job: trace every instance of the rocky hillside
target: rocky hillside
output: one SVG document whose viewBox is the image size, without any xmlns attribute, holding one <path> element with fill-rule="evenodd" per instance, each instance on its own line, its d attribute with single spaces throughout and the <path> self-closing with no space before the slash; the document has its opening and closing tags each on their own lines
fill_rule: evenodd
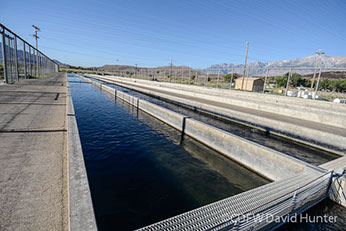
<svg viewBox="0 0 346 231">
<path fill-rule="evenodd" d="M 266 69 L 271 69 L 269 75 L 280 75 L 286 72 L 291 68 L 295 71 L 305 75 L 313 72 L 316 64 L 317 55 L 311 56 L 289 60 L 278 61 L 268 62 L 258 62 L 248 63 L 247 67 L 250 76 L 263 75 L 266 71 Z M 320 59 L 319 66 L 324 69 L 339 69 L 346 70 L 346 57 L 332 57 L 324 55 L 321 55 Z M 241 73 L 244 67 L 244 64 L 235 64 L 231 63 L 229 64 L 226 63 L 222 64 L 216 64 L 204 70 L 213 72 L 220 69 L 225 72 L 233 68 L 238 72 Z M 306 70 L 300 70 L 304 68 Z"/>
</svg>

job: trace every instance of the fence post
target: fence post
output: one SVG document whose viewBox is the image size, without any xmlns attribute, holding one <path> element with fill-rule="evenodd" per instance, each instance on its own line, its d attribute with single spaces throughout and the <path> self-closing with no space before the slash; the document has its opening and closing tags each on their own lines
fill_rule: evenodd
<svg viewBox="0 0 346 231">
<path fill-rule="evenodd" d="M 174 83 L 177 83 L 177 70 L 175 70 L 175 72 Z"/>
<path fill-rule="evenodd" d="M 190 86 L 191 82 L 191 70 L 189 70 L 189 81 L 188 83 Z"/>
<path fill-rule="evenodd" d="M 209 71 L 207 71 L 207 75 L 205 79 L 205 87 L 208 87 L 208 81 L 209 75 Z"/>
<path fill-rule="evenodd" d="M 31 48 L 29 44 L 29 64 L 30 76 L 32 76 L 32 68 L 31 53 Z"/>
<path fill-rule="evenodd" d="M 289 84 L 290 78 L 292 73 L 292 69 L 290 69 L 287 81 L 285 95 L 286 97 L 287 95 Z"/>
<path fill-rule="evenodd" d="M 184 84 L 184 69 L 182 69 L 182 74 L 181 72 L 182 76 L 181 79 L 181 83 Z"/>
<path fill-rule="evenodd" d="M 36 55 L 36 51 L 34 47 L 33 49 L 33 70 L 34 68 L 33 72 L 36 77 L 37 73 L 37 67 L 36 64 L 37 66 Z"/>
<path fill-rule="evenodd" d="M 9 77 L 8 82 L 9 84 L 10 82 L 13 83 L 13 72 L 14 71 L 13 64 L 13 58 L 11 52 L 11 37 L 9 36 L 7 36 L 8 40 L 8 54 L 9 54 L 7 63 L 9 67 L 9 74 L 11 74 L 7 77 Z"/>
<path fill-rule="evenodd" d="M 26 53 L 25 44 L 23 41 L 23 52 L 24 66 L 24 78 L 27 79 L 27 75 L 26 60 Z"/>
<path fill-rule="evenodd" d="M 38 53 L 38 76 L 41 76 L 41 58 L 39 50 Z"/>
<path fill-rule="evenodd" d="M 313 100 L 314 99 L 315 101 L 317 94 L 317 93 L 319 86 L 320 79 L 321 77 L 322 69 L 320 68 L 317 82 L 315 92 Z"/>
<path fill-rule="evenodd" d="M 7 67 L 6 63 L 7 63 L 6 51 L 5 36 L 5 30 L 3 27 L 1 32 L 2 38 L 2 48 L 3 64 L 4 78 L 4 82 L 7 83 L 8 83 L 8 74 Z"/>
<path fill-rule="evenodd" d="M 41 52 L 37 51 L 38 57 L 38 76 L 42 75 L 41 74 L 41 58 L 40 53 Z"/>
<path fill-rule="evenodd" d="M 219 88 L 219 82 L 220 74 L 220 70 L 218 70 L 217 79 L 217 88 Z"/>
<path fill-rule="evenodd" d="M 230 89 L 232 89 L 232 85 L 234 72 L 234 70 L 232 67 L 231 72 L 231 76 L 230 85 Z"/>
<path fill-rule="evenodd" d="M 265 90 L 268 76 L 269 69 L 267 69 L 264 83 L 263 89 L 263 93 L 265 93 Z"/>
<path fill-rule="evenodd" d="M 18 64 L 18 60 L 17 45 L 17 37 L 15 34 L 14 39 L 14 45 L 13 43 L 14 47 L 14 62 L 16 66 L 16 75 L 17 81 L 19 81 L 19 77 Z"/>
<path fill-rule="evenodd" d="M 195 83 L 197 86 L 198 84 L 198 71 L 196 70 Z"/>
<path fill-rule="evenodd" d="M 33 70 L 34 68 L 33 72 L 36 77 L 37 75 L 37 66 L 36 53 L 36 49 L 35 48 L 31 48 L 33 49 Z"/>
</svg>

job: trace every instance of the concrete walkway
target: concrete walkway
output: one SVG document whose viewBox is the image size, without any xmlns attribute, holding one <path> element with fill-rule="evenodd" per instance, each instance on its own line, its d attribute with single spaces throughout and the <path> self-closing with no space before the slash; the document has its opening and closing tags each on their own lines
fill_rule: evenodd
<svg viewBox="0 0 346 231">
<path fill-rule="evenodd" d="M 53 73 L 48 78 L 24 80 L 16 84 L 0 86 L 0 230 L 67 230 L 67 186 L 66 131 L 65 121 L 66 107 L 66 73 Z"/>
</svg>

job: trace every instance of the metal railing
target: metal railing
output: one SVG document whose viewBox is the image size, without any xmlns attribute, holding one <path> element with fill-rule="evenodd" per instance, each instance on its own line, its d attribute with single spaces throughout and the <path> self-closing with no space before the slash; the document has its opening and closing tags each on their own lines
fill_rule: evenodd
<svg viewBox="0 0 346 231">
<path fill-rule="evenodd" d="M 195 85 L 200 86 L 225 89 L 232 89 L 276 94 L 290 96 L 295 96 L 315 99 L 319 93 L 324 96 L 329 94 L 335 98 L 343 94 L 346 90 L 341 86 L 346 86 L 346 68 L 330 68 L 320 67 L 316 69 L 313 67 L 290 67 L 286 68 L 247 68 L 244 76 L 244 68 L 210 69 L 163 69 L 147 68 L 129 69 L 114 71 L 96 71 L 99 73 L 124 77 L 151 80 L 156 81 Z M 303 95 L 298 95 L 299 91 L 306 91 L 301 93 Z M 334 80 L 330 80 L 330 76 L 334 76 Z M 313 84 L 312 79 L 315 79 Z"/>
<path fill-rule="evenodd" d="M 38 77 L 53 72 L 58 72 L 59 68 L 58 64 L 41 52 L 34 47 L 2 24 L 0 22 L 0 34 L 1 38 L 0 43 L 1 43 L 0 60 L 1 61 L 0 68 L 0 78 L 4 78 L 4 83 L 13 83 L 19 81 L 20 78 Z"/>
<path fill-rule="evenodd" d="M 327 197 L 332 175 L 332 171 L 318 174 L 299 174 L 292 178 L 271 183 L 202 207 L 139 229 L 137 231 L 172 230 L 257 230 L 274 228 L 290 221 L 293 217 L 298 215 Z"/>
</svg>

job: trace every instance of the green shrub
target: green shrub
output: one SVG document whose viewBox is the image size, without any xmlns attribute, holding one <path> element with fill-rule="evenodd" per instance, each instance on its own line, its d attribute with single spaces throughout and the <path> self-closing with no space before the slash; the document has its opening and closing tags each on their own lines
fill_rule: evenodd
<svg viewBox="0 0 346 231">
<path fill-rule="evenodd" d="M 228 75 L 227 73 L 224 77 L 224 82 L 228 82 L 229 83 L 231 81 L 232 75 L 230 72 Z M 232 82 L 236 81 L 234 80 L 237 79 L 238 76 L 234 73 L 233 76 Z"/>
<path fill-rule="evenodd" d="M 286 86 L 287 82 L 287 76 L 286 78 L 284 74 L 283 76 L 276 76 L 275 78 L 275 82 L 277 86 L 277 87 L 281 87 Z"/>
</svg>

